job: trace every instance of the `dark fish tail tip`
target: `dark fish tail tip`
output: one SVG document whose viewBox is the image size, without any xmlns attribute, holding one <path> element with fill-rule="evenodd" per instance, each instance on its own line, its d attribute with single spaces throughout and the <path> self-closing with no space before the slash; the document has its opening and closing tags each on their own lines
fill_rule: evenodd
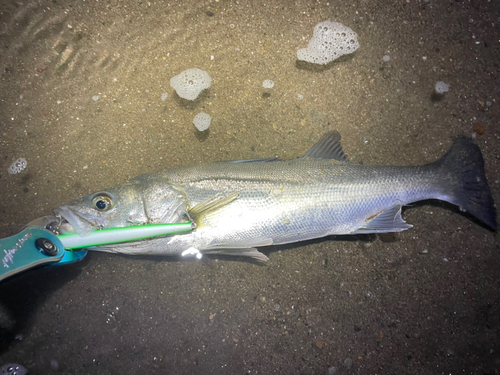
<svg viewBox="0 0 500 375">
<path fill-rule="evenodd" d="M 451 178 L 443 180 L 443 192 L 447 197 L 447 201 L 458 206 L 463 210 L 468 212 L 493 229 L 498 230 L 496 210 L 494 203 L 484 170 L 484 161 L 479 147 L 473 143 L 471 139 L 464 137 L 459 137 L 454 140 L 453 144 L 447 153 L 440 159 L 433 164 L 442 169 L 444 176 L 451 176 Z"/>
</svg>

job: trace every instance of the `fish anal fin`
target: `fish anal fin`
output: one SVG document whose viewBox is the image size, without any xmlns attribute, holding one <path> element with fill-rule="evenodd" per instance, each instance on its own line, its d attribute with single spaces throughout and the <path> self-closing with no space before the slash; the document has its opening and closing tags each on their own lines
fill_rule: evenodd
<svg viewBox="0 0 500 375">
<path fill-rule="evenodd" d="M 402 219 L 401 214 L 402 204 L 398 202 L 389 208 L 368 217 L 360 228 L 353 232 L 353 234 L 383 233 L 394 232 L 398 232 L 409 229 L 413 225 L 408 224 Z"/>
</svg>

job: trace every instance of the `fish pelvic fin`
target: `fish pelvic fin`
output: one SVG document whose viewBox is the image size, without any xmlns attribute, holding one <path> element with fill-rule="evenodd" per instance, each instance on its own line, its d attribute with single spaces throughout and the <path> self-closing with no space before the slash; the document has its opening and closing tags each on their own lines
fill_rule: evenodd
<svg viewBox="0 0 500 375">
<path fill-rule="evenodd" d="M 455 139 L 450 149 L 442 158 L 431 164 L 441 170 L 439 174 L 445 177 L 440 183 L 443 195 L 438 198 L 458 206 L 462 210 L 468 212 L 493 229 L 498 230 L 497 221 L 493 198 L 486 177 L 484 167 L 484 161 L 479 147 L 473 143 L 471 139 L 464 137 L 460 137 Z"/>
<path fill-rule="evenodd" d="M 230 243 L 215 244 L 204 249 L 199 251 L 203 254 L 215 254 L 224 255 L 241 256 L 253 258 L 253 259 L 265 262 L 270 259 L 266 255 L 257 250 L 256 247 L 269 246 L 273 244 L 273 240 L 270 238 L 252 238 Z"/>
<path fill-rule="evenodd" d="M 203 254 L 228 255 L 231 256 L 239 256 L 248 257 L 262 262 L 266 262 L 270 259 L 266 255 L 262 253 L 255 248 L 242 248 L 238 249 L 230 248 L 222 248 L 220 249 L 213 249 L 201 250 L 202 255 Z"/>
</svg>

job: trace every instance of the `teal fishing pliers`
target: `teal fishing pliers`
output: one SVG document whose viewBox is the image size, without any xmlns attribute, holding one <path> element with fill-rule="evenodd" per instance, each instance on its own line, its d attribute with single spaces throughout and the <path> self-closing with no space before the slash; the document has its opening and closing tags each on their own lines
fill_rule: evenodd
<svg viewBox="0 0 500 375">
<path fill-rule="evenodd" d="M 70 264 L 81 260 L 88 254 L 85 248 L 105 244 L 115 243 L 138 240 L 159 236 L 189 232 L 197 226 L 193 223 L 153 224 L 129 227 L 104 229 L 92 232 L 86 236 L 80 237 L 75 233 L 69 234 L 58 234 L 58 228 L 61 222 L 55 217 L 47 216 L 30 222 L 20 233 L 0 240 L 0 254 L 2 261 L 0 268 L 0 281 L 11 276 L 34 267 L 41 266 L 51 267 Z"/>
<path fill-rule="evenodd" d="M 2 263 L 0 266 L 0 281 L 11 276 L 21 272 L 41 265 L 50 266 L 55 266 L 69 264 L 79 261 L 85 257 L 87 250 L 73 251 L 67 251 L 56 234 L 45 228 L 33 225 L 32 224 L 16 235 L 6 238 L 0 240 L 0 255 L 2 259 Z"/>
</svg>

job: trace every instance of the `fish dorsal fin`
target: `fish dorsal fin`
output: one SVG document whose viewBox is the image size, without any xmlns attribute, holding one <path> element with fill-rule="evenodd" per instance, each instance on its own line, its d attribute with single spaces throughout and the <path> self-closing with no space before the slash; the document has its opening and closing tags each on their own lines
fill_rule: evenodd
<svg viewBox="0 0 500 375">
<path fill-rule="evenodd" d="M 398 200 L 394 205 L 383 211 L 371 217 L 367 218 L 365 224 L 353 233 L 354 234 L 382 233 L 395 232 L 403 231 L 412 227 L 412 225 L 408 224 L 402 219 L 401 214 L 402 204 Z"/>
<path fill-rule="evenodd" d="M 344 153 L 342 149 L 341 142 L 341 135 L 336 131 L 331 131 L 327 133 L 304 154 L 300 158 L 312 158 L 329 159 L 333 159 L 338 161 L 347 162 L 348 160 Z"/>
</svg>

